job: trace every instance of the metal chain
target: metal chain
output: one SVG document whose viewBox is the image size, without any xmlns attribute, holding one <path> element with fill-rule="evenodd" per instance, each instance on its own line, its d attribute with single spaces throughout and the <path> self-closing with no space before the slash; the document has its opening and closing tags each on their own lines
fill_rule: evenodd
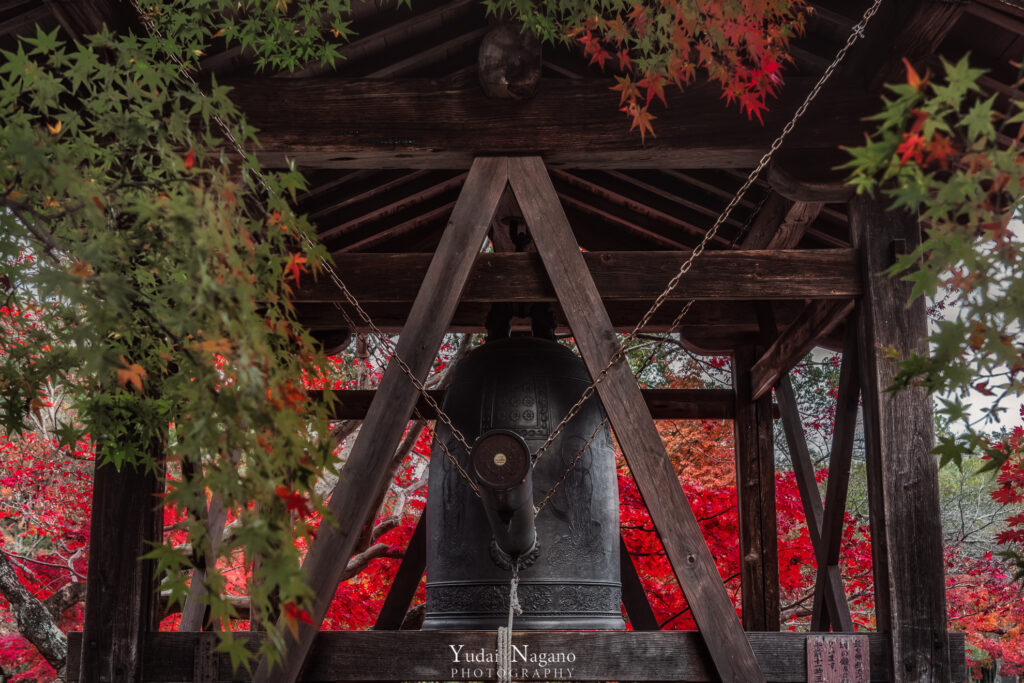
<svg viewBox="0 0 1024 683">
<path fill-rule="evenodd" d="M 479 489 L 476 483 L 451 452 L 444 440 L 437 437 L 436 430 L 430 427 L 430 421 L 424 418 L 418 407 L 414 407 L 413 412 L 417 419 L 423 422 L 431 440 L 439 445 L 451 464 L 473 492 L 476 497 L 480 497 Z M 379 357 L 379 346 L 374 346 L 372 350 L 367 345 L 368 353 L 382 366 L 386 365 L 386 360 Z M 355 329 L 356 325 L 345 309 L 336 303 L 337 308 L 351 329 Z M 380 337 L 381 343 L 389 341 L 386 337 Z M 424 385 L 422 395 L 429 397 Z"/>
<path fill-rule="evenodd" d="M 541 446 L 534 459 L 539 459 L 591 396 L 610 371 L 626 354 L 625 348 L 649 322 L 652 317 L 661 307 L 711 241 L 770 161 L 842 61 L 853 44 L 863 36 L 864 28 L 877 11 L 883 0 L 875 0 L 852 30 L 846 42 L 843 46 L 767 151 L 708 231 L 641 319 L 620 343 L 619 347 L 605 366 Z M 695 300 L 690 299 L 673 322 L 673 330 L 689 311 Z"/>
</svg>

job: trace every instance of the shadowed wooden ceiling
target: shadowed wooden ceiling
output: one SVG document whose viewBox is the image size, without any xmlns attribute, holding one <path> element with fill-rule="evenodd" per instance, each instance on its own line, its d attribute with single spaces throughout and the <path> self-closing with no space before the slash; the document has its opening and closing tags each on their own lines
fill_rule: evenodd
<svg viewBox="0 0 1024 683">
<path fill-rule="evenodd" d="M 413 0 L 411 8 L 389 0 L 353 3 L 352 23 L 356 36 L 340 50 L 345 59 L 333 74 L 314 66 L 292 74 L 259 73 L 251 55 L 235 46 L 218 45 L 201 61 L 205 72 L 234 87 L 234 99 L 261 133 L 262 159 L 270 166 L 294 159 L 310 183 L 298 206 L 317 225 L 321 240 L 335 256 L 365 252 L 433 252 L 476 153 L 535 153 L 543 156 L 581 247 L 589 251 L 687 250 L 696 244 L 733 196 L 752 166 L 832 59 L 869 3 L 865 0 L 821 0 L 811 4 L 806 33 L 794 42 L 784 88 L 762 127 L 719 101 L 717 89 L 696 85 L 682 93 L 670 92 L 668 109 L 656 108 L 655 137 L 642 143 L 618 109 L 610 79 L 571 46 L 543 46 L 541 83 L 534 101 L 487 100 L 478 90 L 477 59 L 482 38 L 494 26 L 478 0 Z M 850 244 L 844 192 L 835 192 L 842 175 L 829 169 L 844 159 L 836 144 L 857 142 L 865 129 L 862 117 L 878 109 L 882 82 L 902 79 L 901 56 L 934 71 L 942 57 L 954 61 L 970 51 L 973 63 L 988 69 L 980 84 L 1004 105 L 1021 97 L 1014 63 L 1024 58 L 1024 3 L 1001 0 L 895 2 L 888 1 L 780 153 L 779 160 L 736 207 L 709 249 L 843 249 Z M 7 49 L 34 24 L 78 37 L 105 22 L 119 30 L 140 30 L 128 4 L 111 0 L 0 0 L 0 47 Z M 321 304 L 300 302 L 300 312 L 314 328 L 333 328 Z M 507 216 L 498 216 L 493 230 L 507 230 Z M 737 330 L 720 320 L 722 337 Z"/>
</svg>

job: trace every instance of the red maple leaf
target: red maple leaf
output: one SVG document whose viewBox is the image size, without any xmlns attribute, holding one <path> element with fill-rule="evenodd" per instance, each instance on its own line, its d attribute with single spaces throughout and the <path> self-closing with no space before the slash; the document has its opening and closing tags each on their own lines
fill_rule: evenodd
<svg viewBox="0 0 1024 683">
<path fill-rule="evenodd" d="M 300 284 L 300 276 L 304 269 L 301 265 L 306 263 L 307 261 L 306 257 L 300 254 L 291 254 L 289 261 L 286 265 L 285 268 L 286 277 L 291 277 L 295 282 L 298 287 Z"/>
</svg>

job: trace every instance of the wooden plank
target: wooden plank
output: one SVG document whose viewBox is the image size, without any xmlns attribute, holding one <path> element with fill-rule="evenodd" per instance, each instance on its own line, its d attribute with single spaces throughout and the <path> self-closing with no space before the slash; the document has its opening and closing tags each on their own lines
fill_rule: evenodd
<svg viewBox="0 0 1024 683">
<path fill-rule="evenodd" d="M 781 376 L 774 387 L 783 423 L 783 428 L 797 485 L 805 515 L 809 535 L 817 558 L 825 555 L 822 529 L 824 512 L 813 465 L 805 440 L 803 427 L 794 391 L 787 372 Z M 837 567 L 819 559 L 817 576 L 819 597 L 825 601 L 822 605 L 818 603 L 811 621 L 818 627 L 813 630 L 827 631 L 830 622 L 837 631 L 852 632 L 854 628 L 840 573 Z M 770 305 L 764 305 L 758 309 L 764 339 L 778 338 L 778 331 Z M 849 475 L 849 465 L 845 475 L 836 472 L 837 491 L 842 477 Z M 845 371 L 849 377 L 850 362 L 844 355 Z M 845 509 L 845 492 L 843 498 Z"/>
<path fill-rule="evenodd" d="M 751 385 L 754 399 L 758 398 L 769 392 L 783 374 L 788 373 L 814 346 L 817 339 L 828 334 L 849 312 L 853 306 L 854 301 L 814 301 L 809 304 L 801 314 L 771 346 L 764 353 L 751 369 Z"/>
<path fill-rule="evenodd" d="M 296 680 L 344 571 L 347 562 L 338 558 L 350 557 L 363 528 L 375 510 L 376 496 L 372 493 L 380 490 L 388 473 L 391 460 L 419 394 L 397 363 L 389 363 L 361 430 L 330 499 L 329 510 L 337 524 L 321 528 L 303 564 L 315 599 L 311 624 L 300 624 L 298 640 L 290 643 L 283 662 L 271 669 L 265 660 L 260 663 L 255 679 L 264 683 Z M 491 221 L 499 199 L 507 184 L 506 160 L 501 158 L 481 158 L 474 162 L 457 204 L 418 293 L 396 349 L 413 374 L 423 381 L 433 361 Z"/>
<path fill-rule="evenodd" d="M 384 602 L 375 624 L 374 630 L 395 630 L 399 629 L 423 576 L 426 565 L 426 526 L 424 513 L 420 517 Z"/>
<path fill-rule="evenodd" d="M 830 453 L 829 472 L 824 510 L 821 519 L 821 542 L 816 548 L 818 566 L 826 568 L 832 574 L 839 575 L 838 569 L 845 518 L 846 502 L 852 462 L 860 392 L 856 325 L 848 324 L 845 338 L 838 390 L 835 423 Z M 823 605 L 831 600 L 826 591 L 836 592 L 827 585 L 835 579 L 819 571 L 816 581 L 814 604 L 812 612 L 812 630 L 827 630 L 830 622 L 835 630 L 852 632 L 854 628 L 845 597 L 838 611 L 831 603 L 826 613 Z"/>
<path fill-rule="evenodd" d="M 573 168 L 748 168 L 754 166 L 813 85 L 814 78 L 790 77 L 764 117 L 764 125 L 723 111 L 720 88 L 715 83 L 696 83 L 674 96 L 673 106 L 658 113 L 657 136 L 643 140 L 624 131 L 623 120 L 605 79 L 542 79 L 534 98 L 518 101 L 487 98 L 476 82 L 417 79 L 378 81 L 327 76 L 274 81 L 274 97 L 267 98 L 267 80 L 257 77 L 222 79 L 232 89 L 230 96 L 261 135 L 258 156 L 265 165 L 280 166 L 291 160 L 305 168 L 468 168 L 474 156 L 492 153 L 541 155 L 552 165 Z M 800 134 L 789 141 L 786 148 L 827 149 L 860 142 L 864 125 L 860 118 L 877 110 L 877 101 L 841 84 L 820 100 L 800 123 Z"/>
<path fill-rule="evenodd" d="M 710 552 L 628 365 L 621 361 L 610 368 L 597 389 L 632 474 L 643 497 L 718 673 L 723 680 L 763 681 L 763 675 L 746 639 Z M 600 374 L 618 349 L 617 339 L 542 160 L 537 157 L 509 158 L 509 180 L 544 265 L 557 292 L 583 358 L 592 376 Z"/>
<path fill-rule="evenodd" d="M 747 346 L 735 349 L 733 367 L 733 383 L 736 405 L 736 414 L 734 423 L 739 532 L 739 559 L 741 583 L 743 628 L 748 631 L 774 631 L 780 628 L 780 596 L 775 491 L 775 468 L 770 394 L 751 400 L 751 370 L 755 357 L 755 348 Z"/>
<path fill-rule="evenodd" d="M 712 251 L 704 253 L 670 296 L 670 301 L 715 300 L 840 299 L 862 295 L 858 257 L 853 249 L 830 249 L 826 250 Z M 690 254 L 685 251 L 653 251 L 649 252 L 588 252 L 581 257 L 603 300 L 653 300 Z M 431 254 L 411 253 L 346 253 L 333 256 L 338 273 L 360 303 L 410 302 L 416 294 L 430 263 Z M 521 302 L 556 301 L 555 291 L 537 253 L 482 253 L 472 268 L 462 302 Z M 298 303 L 329 303 L 343 300 L 335 285 L 325 276 L 297 290 L 292 300 Z"/>
<path fill-rule="evenodd" d="M 654 419 L 732 419 L 735 414 L 735 403 L 732 390 L 690 390 L 668 389 L 643 389 L 642 395 Z M 328 392 L 334 395 L 332 420 L 364 419 L 377 390 L 344 390 Z M 425 419 L 435 419 L 436 415 L 422 395 L 415 405 Z M 427 391 L 440 406 L 446 393 L 442 390 Z M 312 399 L 319 400 L 324 392 L 309 392 Z"/>
<path fill-rule="evenodd" d="M 620 535 L 619 553 L 620 561 L 620 575 L 622 587 L 622 601 L 631 625 L 634 631 L 658 631 L 660 626 L 655 616 L 635 566 L 624 541 Z"/>
<path fill-rule="evenodd" d="M 515 631 L 512 643 L 531 652 L 575 653 L 573 680 L 678 681 L 709 683 L 717 680 L 699 634 L 692 631 L 626 632 L 589 631 Z M 495 651 L 494 632 L 404 631 L 328 631 L 317 634 L 303 682 L 312 683 L 355 680 L 389 680 L 442 681 L 468 678 L 451 672 L 452 644 L 465 645 L 461 652 Z M 768 681 L 782 683 L 806 683 L 806 640 L 814 634 L 784 632 L 744 634 Z M 192 679 L 195 640 L 205 634 L 195 633 L 152 633 L 146 639 L 145 676 L 146 683 L 169 683 Z M 888 643 L 885 633 L 868 633 L 872 681 L 892 680 Z M 963 632 L 948 634 L 956 659 L 950 680 L 966 680 Z M 215 653 L 219 665 L 218 682 L 245 681 L 252 679 L 243 667 L 233 676 L 227 654 Z M 241 633 L 235 635 L 254 649 L 264 634 Z M 69 650 L 73 655 L 81 649 L 81 633 L 70 633 Z M 545 679 L 557 680 L 550 673 Z"/>
<path fill-rule="evenodd" d="M 926 352 L 924 340 L 927 329 L 924 298 L 918 298 L 907 307 L 912 284 L 883 273 L 891 265 L 893 240 L 902 240 L 908 250 L 920 243 L 920 228 L 914 215 L 885 211 L 885 200 L 858 195 L 849 204 L 853 242 L 862 249 L 865 289 L 857 322 L 861 379 L 877 623 L 880 630 L 891 632 L 893 667 L 898 681 L 946 680 L 950 678 L 951 655 L 946 630 L 945 585 L 936 457 L 930 453 L 934 440 L 931 398 L 924 388 L 916 387 L 892 394 L 886 392 L 899 365 L 885 355 L 893 350 L 901 358 L 912 352 Z"/>
<path fill-rule="evenodd" d="M 719 301 L 696 301 L 680 327 L 670 331 L 682 332 L 684 339 L 694 338 L 754 335 L 759 339 L 759 329 L 752 301 L 731 301 L 726 305 Z M 334 304 L 314 302 L 295 304 L 297 315 L 304 325 L 313 331 L 338 332 L 338 340 L 349 333 L 345 317 Z M 382 331 L 398 334 L 407 319 L 411 303 L 365 303 L 364 307 Z M 450 327 L 450 331 L 480 333 L 485 332 L 485 321 L 491 305 L 486 303 L 459 303 Z M 616 329 L 624 332 L 632 329 L 650 305 L 650 300 L 620 301 L 606 301 L 606 309 Z M 773 301 L 773 309 L 781 326 L 789 325 L 803 309 L 805 303 L 800 300 Z M 678 313 L 680 304 L 671 304 L 660 308 L 644 331 L 661 332 L 668 331 L 671 323 Z M 358 318 L 356 311 L 345 304 L 339 304 L 351 319 Z M 558 303 L 552 303 L 557 320 L 564 321 L 564 315 Z M 561 321 L 557 329 L 561 333 L 569 333 L 569 327 Z M 367 332 L 368 328 L 357 320 L 356 332 Z M 734 342 L 727 347 L 731 351 Z"/>
<path fill-rule="evenodd" d="M 139 561 L 140 557 L 149 551 L 151 542 L 162 540 L 162 514 L 156 514 L 160 508 L 158 495 L 162 488 L 162 477 L 151 471 L 142 471 L 126 464 L 120 471 L 110 464 L 95 468 L 90 528 L 91 548 L 88 563 L 84 640 L 78 677 L 80 683 L 117 683 L 140 681 L 142 673 L 142 646 L 145 633 L 156 628 L 159 622 L 153 560 Z"/>
</svg>

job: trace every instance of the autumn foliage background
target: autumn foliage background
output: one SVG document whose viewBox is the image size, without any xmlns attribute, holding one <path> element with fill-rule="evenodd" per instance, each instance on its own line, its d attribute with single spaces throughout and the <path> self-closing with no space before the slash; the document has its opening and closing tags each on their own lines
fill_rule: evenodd
<svg viewBox="0 0 1024 683">
<path fill-rule="evenodd" d="M 41 599 L 55 601 L 85 579 L 93 454 L 87 439 L 72 449 L 59 447 L 46 428 L 64 408 L 57 389 L 35 408 L 36 431 L 0 437 L 0 530 L 3 550 L 26 587 Z M 947 528 L 947 596 L 951 629 L 967 632 L 969 664 L 976 675 L 999 659 L 1005 673 L 1024 673 L 1024 603 L 1009 566 L 998 557 L 999 544 L 1024 541 L 1024 469 L 1019 461 L 1005 465 L 997 476 L 976 478 L 969 470 L 981 461 L 969 463 L 963 473 L 950 466 L 943 471 L 943 491 L 968 489 L 968 496 L 944 495 L 944 508 L 963 516 L 965 500 L 973 500 L 992 519 L 980 528 Z M 740 607 L 738 535 L 732 422 L 723 420 L 659 421 L 660 431 L 734 603 Z M 374 556 L 339 588 L 324 625 L 324 629 L 364 629 L 372 627 L 425 502 L 425 476 L 431 441 L 430 431 L 412 423 L 405 442 L 409 447 L 375 523 L 381 534 L 361 549 Z M 813 598 L 815 561 L 795 480 L 784 453 L 778 453 L 776 471 L 782 628 L 806 630 Z M 639 572 L 658 622 L 666 629 L 696 628 L 632 478 L 620 457 L 619 478 L 621 523 L 627 547 Z M 871 553 L 861 459 L 855 463 L 843 541 L 842 572 L 857 629 L 874 630 Z M 809 445 L 825 445 L 830 437 L 837 388 L 839 355 L 808 360 L 793 371 L 804 419 Z M 728 358 L 701 359 L 670 352 L 649 379 L 678 389 L 720 385 L 728 376 Z M 19 633 L 9 612 L 0 611 L 0 667 L 15 680 L 50 680 L 55 673 Z M 377 354 L 357 353 L 355 345 L 331 359 L 333 366 L 308 384 L 317 388 L 372 387 L 381 374 Z M 250 577 L 248 559 L 240 552 L 221 569 L 242 606 Z M 82 628 L 82 592 L 61 606 L 60 626 L 68 631 Z M 171 507 L 164 512 L 165 531 L 172 542 L 183 543 L 186 537 L 176 527 L 182 516 Z M 435 366 L 435 379 L 441 378 L 457 344 L 448 343 Z M 172 611 L 162 621 L 163 630 L 177 630 L 180 614 Z M 337 451 L 342 458 L 355 433 L 350 432 Z M 231 629 L 249 629 L 247 619 L 231 621 Z M 823 491 L 828 473 L 822 467 L 816 474 Z M 1016 426 L 1013 438 L 1024 438 L 1024 428 Z M 310 514 L 309 522 L 315 529 L 320 519 Z M 413 604 L 422 605 L 422 585 Z"/>
</svg>

